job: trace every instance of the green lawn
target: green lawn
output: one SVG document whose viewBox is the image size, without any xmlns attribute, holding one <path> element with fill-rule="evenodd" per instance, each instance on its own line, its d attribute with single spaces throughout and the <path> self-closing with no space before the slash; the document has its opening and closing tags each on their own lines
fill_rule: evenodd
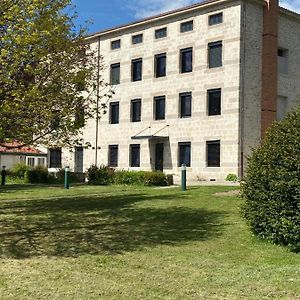
<svg viewBox="0 0 300 300">
<path fill-rule="evenodd" d="M 104 187 L 76 186 L 67 191 L 58 187 L 25 186 L 8 186 L 0 191 L 0 299 L 175 299 L 300 299 L 300 254 L 292 253 L 285 249 L 256 239 L 251 233 L 238 212 L 242 200 L 235 196 L 216 196 L 215 193 L 231 190 L 235 187 L 202 187 L 192 188 L 185 194 L 177 188 L 149 188 L 116 186 Z"/>
</svg>

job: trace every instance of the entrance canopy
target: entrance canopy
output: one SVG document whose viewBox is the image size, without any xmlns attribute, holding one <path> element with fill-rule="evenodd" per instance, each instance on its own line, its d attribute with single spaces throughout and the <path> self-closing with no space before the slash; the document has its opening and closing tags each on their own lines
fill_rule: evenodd
<svg viewBox="0 0 300 300">
<path fill-rule="evenodd" d="M 146 139 L 150 140 L 165 139 L 169 139 L 169 133 L 168 131 L 169 125 L 167 125 L 152 134 L 151 131 L 151 126 L 148 127 L 130 138 L 133 140 L 141 140 Z M 162 134 L 165 132 L 163 132 L 164 130 L 167 131 L 166 134 Z"/>
</svg>

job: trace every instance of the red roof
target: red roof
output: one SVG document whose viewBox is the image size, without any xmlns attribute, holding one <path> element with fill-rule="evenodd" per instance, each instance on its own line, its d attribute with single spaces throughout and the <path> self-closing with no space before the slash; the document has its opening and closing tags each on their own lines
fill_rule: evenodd
<svg viewBox="0 0 300 300">
<path fill-rule="evenodd" d="M 0 153 L 9 153 L 28 154 L 34 154 L 41 155 L 45 155 L 47 154 L 33 147 L 29 146 L 21 146 L 23 145 L 19 142 L 15 142 L 17 141 L 9 143 L 4 143 L 1 145 L 0 146 Z"/>
</svg>

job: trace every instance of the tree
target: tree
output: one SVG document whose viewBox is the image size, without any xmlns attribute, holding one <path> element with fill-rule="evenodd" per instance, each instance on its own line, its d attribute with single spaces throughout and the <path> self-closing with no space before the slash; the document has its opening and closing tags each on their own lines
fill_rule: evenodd
<svg viewBox="0 0 300 300">
<path fill-rule="evenodd" d="M 300 251 L 300 108 L 294 112 L 289 114 L 289 116 L 280 122 L 275 122 L 267 133 L 266 137 L 260 146 L 254 150 L 249 159 L 247 173 L 242 189 L 245 204 L 243 208 L 243 213 L 250 225 L 252 230 L 261 237 L 265 238 L 279 244 L 287 245 L 296 251 Z"/>
<path fill-rule="evenodd" d="M 102 69 L 102 58 L 98 59 L 96 52 L 91 50 L 85 39 L 85 30 L 75 30 L 74 21 L 77 15 L 70 13 L 71 5 L 71 0 L 1 0 L 0 15 L 0 143 L 16 139 L 26 144 L 62 145 L 66 146 L 81 142 L 79 138 L 85 120 L 99 116 L 101 109 L 105 111 L 106 103 L 113 93 L 108 85 L 103 80 L 100 73 Z M 102 93 L 96 93 L 100 89 Z"/>
</svg>

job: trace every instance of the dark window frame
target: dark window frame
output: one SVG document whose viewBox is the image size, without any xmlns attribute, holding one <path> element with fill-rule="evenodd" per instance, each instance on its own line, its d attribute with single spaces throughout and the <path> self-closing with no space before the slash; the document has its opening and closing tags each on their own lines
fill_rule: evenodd
<svg viewBox="0 0 300 300">
<path fill-rule="evenodd" d="M 110 102 L 109 105 L 109 124 L 119 124 L 119 120 L 120 110 L 119 101 L 113 101 L 115 102 Z M 117 116 L 114 116 L 113 113 L 114 112 L 113 107 L 118 107 L 117 114 Z"/>
<path fill-rule="evenodd" d="M 222 24 L 223 22 L 223 12 L 219 12 L 219 13 L 209 15 L 208 18 L 208 22 L 209 26 L 213 26 L 215 25 Z"/>
<path fill-rule="evenodd" d="M 141 58 L 136 58 L 138 59 L 133 59 L 131 62 L 131 81 L 134 82 L 142 81 L 143 75 L 143 59 Z M 140 63 L 140 77 L 136 76 L 139 74 L 135 74 L 135 70 L 134 66 L 136 63 Z"/>
<path fill-rule="evenodd" d="M 180 118 L 190 118 L 192 115 L 192 92 L 184 92 L 179 94 L 179 106 L 180 112 L 179 114 Z M 183 101 L 184 97 L 188 97 L 189 95 L 190 99 L 189 111 L 187 111 L 185 110 L 185 106 L 183 105 Z"/>
<path fill-rule="evenodd" d="M 180 32 L 183 33 L 190 32 L 194 30 L 194 21 L 192 20 L 184 22 L 183 21 L 180 25 Z M 191 25 L 191 27 L 188 26 Z"/>
<path fill-rule="evenodd" d="M 138 99 L 132 99 L 131 101 L 130 118 L 131 122 L 135 123 L 137 122 L 141 122 L 142 105 L 142 102 L 140 98 L 136 98 Z M 134 114 L 134 105 L 137 103 L 139 103 L 139 112 L 137 118 Z"/>
<path fill-rule="evenodd" d="M 215 116 L 222 115 L 222 89 L 220 88 L 215 88 L 217 89 L 213 89 L 207 90 L 207 115 L 210 116 Z M 217 99 L 213 98 L 215 93 L 218 93 L 219 95 L 219 103 L 216 105 L 217 104 L 212 102 L 216 100 Z M 217 108 L 213 108 L 213 106 L 217 106 Z"/>
<path fill-rule="evenodd" d="M 111 50 L 116 50 L 121 48 L 121 39 L 119 39 L 111 41 Z M 118 45 L 116 47 L 113 45 Z"/>
<path fill-rule="evenodd" d="M 186 167 L 191 167 L 191 152 L 192 154 L 191 142 L 179 142 L 178 145 L 178 167 L 181 167 L 183 163 L 184 165 L 185 163 Z M 188 160 L 186 162 L 185 158 L 183 159 L 182 151 L 184 147 L 187 147 L 189 150 L 188 156 Z"/>
<path fill-rule="evenodd" d="M 154 57 L 154 68 L 155 78 L 159 78 L 164 77 L 166 76 L 167 62 L 167 54 L 165 53 L 159 53 L 161 54 L 156 54 Z M 162 73 L 158 74 L 158 70 L 160 70 L 160 68 L 158 68 L 158 63 L 161 58 L 164 58 L 164 73 Z"/>
<path fill-rule="evenodd" d="M 120 84 L 120 73 L 121 69 L 120 67 L 120 63 L 115 63 L 110 65 L 110 84 L 112 85 L 116 85 Z M 119 73 L 118 71 L 118 76 L 117 80 L 113 78 L 113 73 L 114 75 L 113 71 L 116 67 L 116 70 L 118 67 Z"/>
<path fill-rule="evenodd" d="M 189 47 L 180 50 L 180 74 L 189 73 L 193 72 L 193 47 Z M 191 53 L 191 60 L 190 65 L 191 63 L 191 68 L 189 68 L 187 67 L 188 63 L 186 62 L 184 62 L 184 58 L 187 53 Z M 185 65 L 185 69 L 184 67 Z"/>
<path fill-rule="evenodd" d="M 223 65 L 223 42 L 221 41 L 215 41 L 217 42 L 212 42 L 208 43 L 208 65 L 209 69 L 218 68 L 222 67 Z M 220 48 L 221 50 L 220 55 L 220 59 L 219 64 L 215 65 L 216 64 L 213 64 L 212 50 L 217 48 Z"/>
<path fill-rule="evenodd" d="M 61 168 L 62 166 L 62 149 L 60 148 L 50 148 L 49 151 L 49 168 Z"/>
<path fill-rule="evenodd" d="M 141 154 L 141 148 L 140 144 L 130 144 L 130 167 L 140 167 L 141 161 L 140 162 Z M 138 156 L 134 159 L 133 155 L 135 154 L 138 154 Z M 133 151 L 137 151 L 136 153 Z"/>
<path fill-rule="evenodd" d="M 161 27 L 163 28 L 156 29 L 155 32 L 155 39 L 161 39 L 167 37 L 167 27 Z M 160 35 L 160 33 L 161 33 L 164 32 L 164 34 Z"/>
<path fill-rule="evenodd" d="M 141 33 L 139 34 L 133 35 L 132 38 L 132 44 L 134 45 L 143 43 L 143 34 Z"/>
<path fill-rule="evenodd" d="M 212 141 L 206 141 L 206 163 L 207 167 L 212 168 L 220 168 L 221 164 L 221 141 L 219 140 L 214 140 Z M 213 150 L 217 152 L 211 154 L 210 149 L 212 150 L 210 146 L 217 146 L 217 148 Z M 219 156 L 215 158 L 211 156 L 215 155 L 216 154 Z"/>
<path fill-rule="evenodd" d="M 154 111 L 154 120 L 158 121 L 161 120 L 165 120 L 166 116 L 166 96 L 164 95 L 162 96 L 158 96 L 154 97 L 153 109 Z M 158 109 L 158 105 L 157 105 L 159 101 L 162 101 L 163 103 L 163 112 L 162 112 Z"/>
<path fill-rule="evenodd" d="M 118 167 L 119 151 L 119 145 L 109 145 L 108 152 L 108 166 L 111 167 Z M 113 151 L 116 150 L 115 156 L 112 155 L 112 151 Z"/>
</svg>

